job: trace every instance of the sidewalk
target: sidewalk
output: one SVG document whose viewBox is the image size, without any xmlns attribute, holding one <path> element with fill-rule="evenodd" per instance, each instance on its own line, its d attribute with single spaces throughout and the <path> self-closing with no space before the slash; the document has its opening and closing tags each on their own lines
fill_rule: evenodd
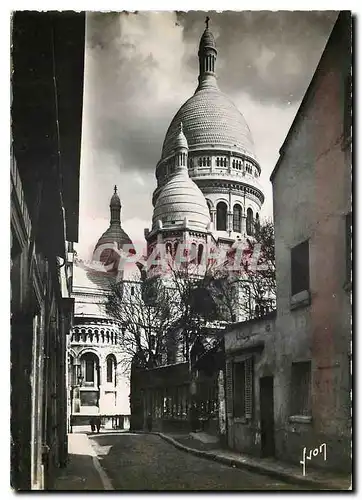
<svg viewBox="0 0 362 500">
<path fill-rule="evenodd" d="M 153 432 L 176 447 L 184 451 L 234 467 L 247 469 L 251 471 L 277 478 L 285 481 L 291 483 L 314 487 L 317 490 L 347 490 L 351 489 L 352 480 L 350 476 L 309 468 L 305 477 L 300 466 L 284 463 L 273 458 L 257 458 L 244 454 L 225 449 L 221 449 L 219 444 L 200 435 L 200 439 L 194 434 L 166 434 L 158 432 Z"/>
<path fill-rule="evenodd" d="M 75 491 L 79 490 L 96 491 L 113 490 L 111 483 L 101 467 L 87 435 L 82 433 L 68 434 L 68 464 L 64 469 L 60 469 L 59 475 L 56 479 L 52 490 L 63 491 Z"/>
</svg>

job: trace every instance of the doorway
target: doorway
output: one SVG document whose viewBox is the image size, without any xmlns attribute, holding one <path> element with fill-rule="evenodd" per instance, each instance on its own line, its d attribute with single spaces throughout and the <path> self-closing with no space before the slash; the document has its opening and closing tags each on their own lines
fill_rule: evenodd
<svg viewBox="0 0 362 500">
<path fill-rule="evenodd" d="M 273 377 L 270 376 L 260 378 L 260 407 L 261 429 L 261 457 L 267 457 L 274 456 L 275 451 L 274 430 L 274 409 L 273 386 Z"/>
</svg>

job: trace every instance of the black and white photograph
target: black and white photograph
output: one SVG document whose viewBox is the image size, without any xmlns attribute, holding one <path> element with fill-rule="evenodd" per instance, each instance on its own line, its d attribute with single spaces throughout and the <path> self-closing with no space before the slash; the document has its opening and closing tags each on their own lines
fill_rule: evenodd
<svg viewBox="0 0 362 500">
<path fill-rule="evenodd" d="M 31 10 L 9 11 L 10 37 L 10 434 L 10 491 L 224 492 L 343 491 L 354 490 L 352 435 L 352 196 L 353 67 L 356 14 L 349 10 L 246 10 L 221 10 L 213 10 L 120 10 Z"/>
</svg>

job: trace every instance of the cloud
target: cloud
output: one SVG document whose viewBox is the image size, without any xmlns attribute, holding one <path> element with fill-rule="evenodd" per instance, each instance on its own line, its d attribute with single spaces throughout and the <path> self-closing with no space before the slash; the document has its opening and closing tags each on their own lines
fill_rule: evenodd
<svg viewBox="0 0 362 500">
<path fill-rule="evenodd" d="M 200 37 L 204 28 L 205 11 L 188 12 L 92 13 L 87 13 L 87 31 L 81 173 L 80 246 L 88 252 L 108 226 L 109 214 L 109 202 L 114 184 L 118 186 L 122 204 L 122 222 L 138 239 L 143 238 L 143 229 L 150 226 L 152 217 L 152 192 L 156 186 L 155 167 L 161 155 L 163 141 L 169 124 L 179 108 L 194 92 L 197 86 L 198 68 L 197 52 Z M 271 212 L 271 190 L 269 175 L 278 157 L 278 152 L 315 69 L 337 14 L 333 12 L 241 12 L 209 13 L 218 49 L 217 71 L 220 89 L 228 94 L 244 115 L 253 135 L 256 150 L 263 172 L 262 180 L 266 196 L 265 210 Z"/>
</svg>

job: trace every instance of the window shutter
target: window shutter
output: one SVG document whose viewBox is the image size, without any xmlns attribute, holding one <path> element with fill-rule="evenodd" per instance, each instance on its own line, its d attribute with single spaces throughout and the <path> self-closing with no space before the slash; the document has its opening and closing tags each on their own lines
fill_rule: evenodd
<svg viewBox="0 0 362 500">
<path fill-rule="evenodd" d="M 245 395 L 245 418 L 250 419 L 252 418 L 252 409 L 253 387 L 253 360 L 251 357 L 245 360 Z"/>
<path fill-rule="evenodd" d="M 228 360 L 226 362 L 226 380 L 225 384 L 226 388 L 226 410 L 227 416 L 228 418 L 232 418 L 233 414 L 233 386 L 232 361 Z"/>
</svg>

